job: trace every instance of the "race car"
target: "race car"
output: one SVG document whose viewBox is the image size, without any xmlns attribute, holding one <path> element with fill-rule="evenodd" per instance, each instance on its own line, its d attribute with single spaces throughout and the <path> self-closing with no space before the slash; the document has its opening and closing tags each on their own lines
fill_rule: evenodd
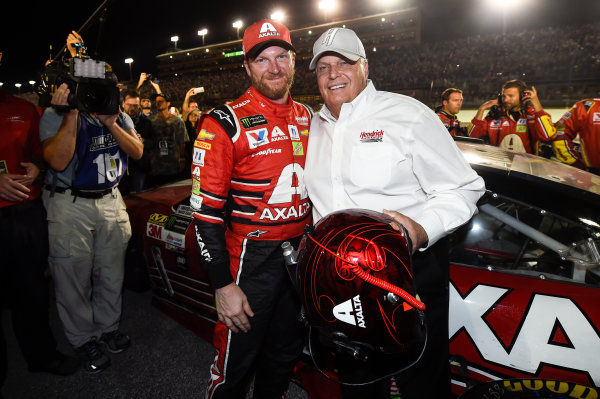
<svg viewBox="0 0 600 399">
<path fill-rule="evenodd" d="M 600 381 L 600 306 L 600 176 L 544 158 L 524 153 L 516 153 L 458 137 L 456 142 L 464 157 L 485 181 L 487 192 L 478 204 L 478 212 L 471 221 L 450 235 L 449 342 L 453 394 L 468 397 L 516 397 L 520 389 L 543 398 L 543 391 L 563 393 L 581 389 L 581 395 L 569 397 L 593 398 Z M 191 180 L 179 182 L 125 197 L 133 232 L 127 259 L 126 282 L 130 288 L 145 289 L 148 276 L 155 306 L 206 340 L 211 340 L 216 318 L 213 290 L 202 266 L 196 243 L 190 206 Z M 315 369 L 311 357 L 307 356 L 298 363 L 295 380 L 307 391 L 309 398 L 340 398 L 334 374 Z M 496 384 L 479 396 L 467 396 L 482 391 L 483 383 Z"/>
</svg>

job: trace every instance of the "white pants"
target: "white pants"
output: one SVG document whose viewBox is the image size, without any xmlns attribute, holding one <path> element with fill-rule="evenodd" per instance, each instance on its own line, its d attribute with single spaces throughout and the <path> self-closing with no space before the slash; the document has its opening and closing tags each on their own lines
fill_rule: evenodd
<svg viewBox="0 0 600 399">
<path fill-rule="evenodd" d="M 79 197 L 74 201 L 70 190 L 60 193 L 55 193 L 52 199 L 48 190 L 42 194 L 47 213 L 49 237 L 49 263 L 54 283 L 58 313 L 63 325 L 67 339 L 76 349 L 94 337 L 99 338 L 102 333 L 117 330 L 121 314 L 125 253 L 131 234 L 129 219 L 124 202 L 116 186 L 112 192 L 99 199 L 91 199 Z"/>
</svg>

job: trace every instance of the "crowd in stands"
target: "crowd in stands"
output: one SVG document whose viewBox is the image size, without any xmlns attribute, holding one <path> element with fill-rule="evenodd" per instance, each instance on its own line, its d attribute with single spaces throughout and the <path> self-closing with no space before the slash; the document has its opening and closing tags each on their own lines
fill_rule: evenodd
<svg viewBox="0 0 600 399">
<path fill-rule="evenodd" d="M 507 33 L 503 35 L 493 34 L 470 36 L 460 39 L 441 41 L 403 44 L 390 47 L 376 47 L 385 44 L 365 41 L 365 45 L 370 62 L 369 75 L 378 89 L 411 95 L 433 107 L 439 102 L 439 95 L 446 87 L 457 87 L 463 90 L 466 105 L 476 105 L 495 96 L 503 82 L 509 79 L 520 79 L 539 88 L 545 104 L 568 107 L 580 98 L 597 96 L 600 91 L 600 23 L 551 27 Z M 174 104 L 182 103 L 188 88 L 204 86 L 206 92 L 196 97 L 200 105 L 204 109 L 234 98 L 251 83 L 239 59 L 240 67 L 221 71 L 181 74 L 161 79 L 160 84 L 163 90 L 171 96 Z M 318 91 L 313 73 L 308 70 L 308 60 L 298 56 L 296 63 L 296 75 L 292 93 L 296 96 L 313 96 L 318 99 Z M 318 107 L 317 101 L 311 106 Z"/>
</svg>

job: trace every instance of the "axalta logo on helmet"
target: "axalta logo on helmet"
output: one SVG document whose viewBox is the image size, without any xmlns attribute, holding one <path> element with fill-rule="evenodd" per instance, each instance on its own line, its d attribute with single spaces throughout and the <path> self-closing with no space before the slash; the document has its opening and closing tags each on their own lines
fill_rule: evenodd
<svg viewBox="0 0 600 399">
<path fill-rule="evenodd" d="M 356 296 L 340 304 L 336 305 L 333 309 L 333 313 L 335 318 L 343 322 L 363 328 L 366 328 L 366 326 L 363 313 L 361 300 L 359 295 Z"/>
<path fill-rule="evenodd" d="M 262 26 L 259 33 L 258 38 L 261 38 L 269 36 L 281 36 L 280 34 L 274 27 L 271 23 L 267 22 L 264 22 Z"/>
</svg>

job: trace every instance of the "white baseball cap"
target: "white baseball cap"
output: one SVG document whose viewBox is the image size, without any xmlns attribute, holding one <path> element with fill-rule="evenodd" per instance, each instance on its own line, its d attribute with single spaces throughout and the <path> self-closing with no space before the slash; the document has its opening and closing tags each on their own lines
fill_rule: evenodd
<svg viewBox="0 0 600 399">
<path fill-rule="evenodd" d="M 353 62 L 361 58 L 367 59 L 363 44 L 354 31 L 346 28 L 330 28 L 319 37 L 313 46 L 313 56 L 308 69 L 314 70 L 319 59 L 324 53 L 329 52 L 337 53 Z"/>
</svg>

